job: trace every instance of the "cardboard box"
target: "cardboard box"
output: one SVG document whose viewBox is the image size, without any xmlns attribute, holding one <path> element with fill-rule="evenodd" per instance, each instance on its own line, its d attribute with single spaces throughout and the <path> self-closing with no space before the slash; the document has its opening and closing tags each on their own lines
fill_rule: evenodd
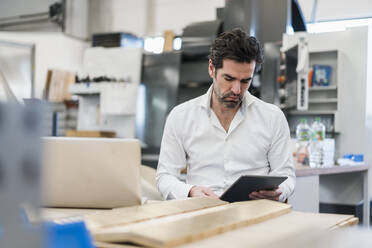
<svg viewBox="0 0 372 248">
<path fill-rule="evenodd" d="M 72 95 L 70 93 L 69 89 L 70 85 L 75 83 L 75 79 L 76 73 L 67 71 L 55 70 L 48 70 L 46 83 L 44 93 L 44 98 L 48 100 L 48 101 L 59 102 L 72 99 Z"/>
<path fill-rule="evenodd" d="M 66 132 L 66 136 L 69 137 L 101 137 L 112 138 L 116 137 L 116 132 L 110 131 L 97 131 L 79 130 L 67 130 Z"/>
</svg>

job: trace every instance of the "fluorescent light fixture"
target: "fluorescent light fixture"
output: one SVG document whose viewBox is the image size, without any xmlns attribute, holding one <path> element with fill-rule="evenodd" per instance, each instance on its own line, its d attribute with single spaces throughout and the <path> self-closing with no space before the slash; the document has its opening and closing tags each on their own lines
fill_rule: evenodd
<svg viewBox="0 0 372 248">
<path fill-rule="evenodd" d="M 174 39 L 173 42 L 173 49 L 176 50 L 180 50 L 182 46 L 182 39 L 179 37 L 178 37 Z"/>
<path fill-rule="evenodd" d="M 163 52 L 164 40 L 164 38 L 162 37 L 148 37 L 144 39 L 144 49 L 145 51 L 154 53 L 159 54 Z"/>
<path fill-rule="evenodd" d="M 144 50 L 148 52 L 152 52 L 153 50 L 153 38 L 145 38 L 144 41 Z"/>
<path fill-rule="evenodd" d="M 164 40 L 164 38 L 162 37 L 155 37 L 153 40 L 153 52 L 157 54 L 159 54 L 163 52 Z"/>
</svg>

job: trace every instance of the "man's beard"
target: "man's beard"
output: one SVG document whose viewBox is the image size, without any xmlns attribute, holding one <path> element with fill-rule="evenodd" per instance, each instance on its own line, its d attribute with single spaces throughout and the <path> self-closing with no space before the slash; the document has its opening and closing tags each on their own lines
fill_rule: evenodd
<svg viewBox="0 0 372 248">
<path fill-rule="evenodd" d="M 235 94 L 232 92 L 228 92 L 226 93 L 221 95 L 216 93 L 218 101 L 224 106 L 228 108 L 234 109 L 235 108 L 241 104 L 243 98 L 241 94 Z M 230 97 L 238 97 L 238 99 L 234 101 L 235 100 L 228 100 L 226 99 Z"/>
</svg>

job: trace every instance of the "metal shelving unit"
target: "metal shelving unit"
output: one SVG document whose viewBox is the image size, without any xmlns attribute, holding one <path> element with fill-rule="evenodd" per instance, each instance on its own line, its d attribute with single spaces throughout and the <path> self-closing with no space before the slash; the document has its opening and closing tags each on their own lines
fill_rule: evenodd
<svg viewBox="0 0 372 248">
<path fill-rule="evenodd" d="M 310 110 L 304 111 L 296 110 L 292 110 L 287 112 L 292 115 L 333 115 L 337 112 L 336 111 L 326 110 Z"/>
<path fill-rule="evenodd" d="M 338 99 L 336 98 L 321 98 L 319 99 L 311 99 L 309 100 L 309 104 L 314 104 L 329 103 L 337 103 Z"/>
<path fill-rule="evenodd" d="M 324 91 L 333 90 L 337 90 L 337 85 L 332 85 L 328 86 L 313 86 L 309 88 L 309 91 Z"/>
</svg>

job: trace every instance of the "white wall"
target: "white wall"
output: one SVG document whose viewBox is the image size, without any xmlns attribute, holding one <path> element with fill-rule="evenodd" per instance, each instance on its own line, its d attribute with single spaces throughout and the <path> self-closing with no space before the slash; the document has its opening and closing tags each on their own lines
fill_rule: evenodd
<svg viewBox="0 0 372 248">
<path fill-rule="evenodd" d="M 367 17 L 372 17 L 372 0 L 352 0 L 354 1 L 346 0 L 318 0 L 315 18 L 316 21 L 322 21 L 327 20 L 356 18 Z M 300 4 L 304 14 L 306 21 L 311 21 L 311 13 L 313 6 L 314 0 L 298 0 L 299 4 Z"/>
<path fill-rule="evenodd" d="M 82 71 L 83 52 L 89 45 L 89 43 L 66 36 L 61 33 L 49 33 L 5 32 L 0 32 L 0 40 L 12 41 L 17 42 L 34 43 L 36 44 L 35 69 L 35 97 L 41 97 L 45 85 L 47 72 L 48 69 L 56 69 L 74 71 Z"/>
<path fill-rule="evenodd" d="M 146 35 L 149 17 L 148 12 L 150 4 L 152 0 L 89 0 L 89 33 L 120 32 L 127 32 L 132 33 L 138 36 L 142 36 Z"/>
<path fill-rule="evenodd" d="M 147 29 L 147 24 L 148 14 L 147 16 L 148 0 L 112 0 L 112 6 L 114 13 L 112 23 L 112 31 L 125 31 L 133 33 L 140 36 L 145 36 Z"/>
<path fill-rule="evenodd" d="M 154 36 L 163 35 L 164 30 L 172 30 L 177 34 L 182 34 L 182 29 L 187 25 L 193 22 L 207 21 L 216 19 L 216 8 L 224 6 L 225 0 L 135 0 L 137 1 L 130 0 L 90 0 L 90 4 L 93 8 L 94 14 L 90 13 L 91 27 L 95 32 L 116 32 L 121 31 L 134 33 L 139 36 Z M 99 20 L 105 24 L 110 23 L 111 26 L 94 24 L 94 15 Z"/>
<path fill-rule="evenodd" d="M 91 9 L 89 4 L 89 0 L 66 0 L 66 10 L 65 31 L 66 34 L 82 39 L 87 39 L 90 35 L 90 28 L 88 19 Z M 96 20 L 96 18 L 93 19 Z"/>
<path fill-rule="evenodd" d="M 182 29 L 187 25 L 194 22 L 208 21 L 216 19 L 216 8 L 225 6 L 225 0 L 189 0 L 185 1 L 181 0 L 156 0 L 154 8 L 155 14 L 155 26 L 153 31 L 152 29 L 152 35 L 162 35 L 165 30 L 173 30 L 177 34 L 182 34 Z"/>
</svg>

